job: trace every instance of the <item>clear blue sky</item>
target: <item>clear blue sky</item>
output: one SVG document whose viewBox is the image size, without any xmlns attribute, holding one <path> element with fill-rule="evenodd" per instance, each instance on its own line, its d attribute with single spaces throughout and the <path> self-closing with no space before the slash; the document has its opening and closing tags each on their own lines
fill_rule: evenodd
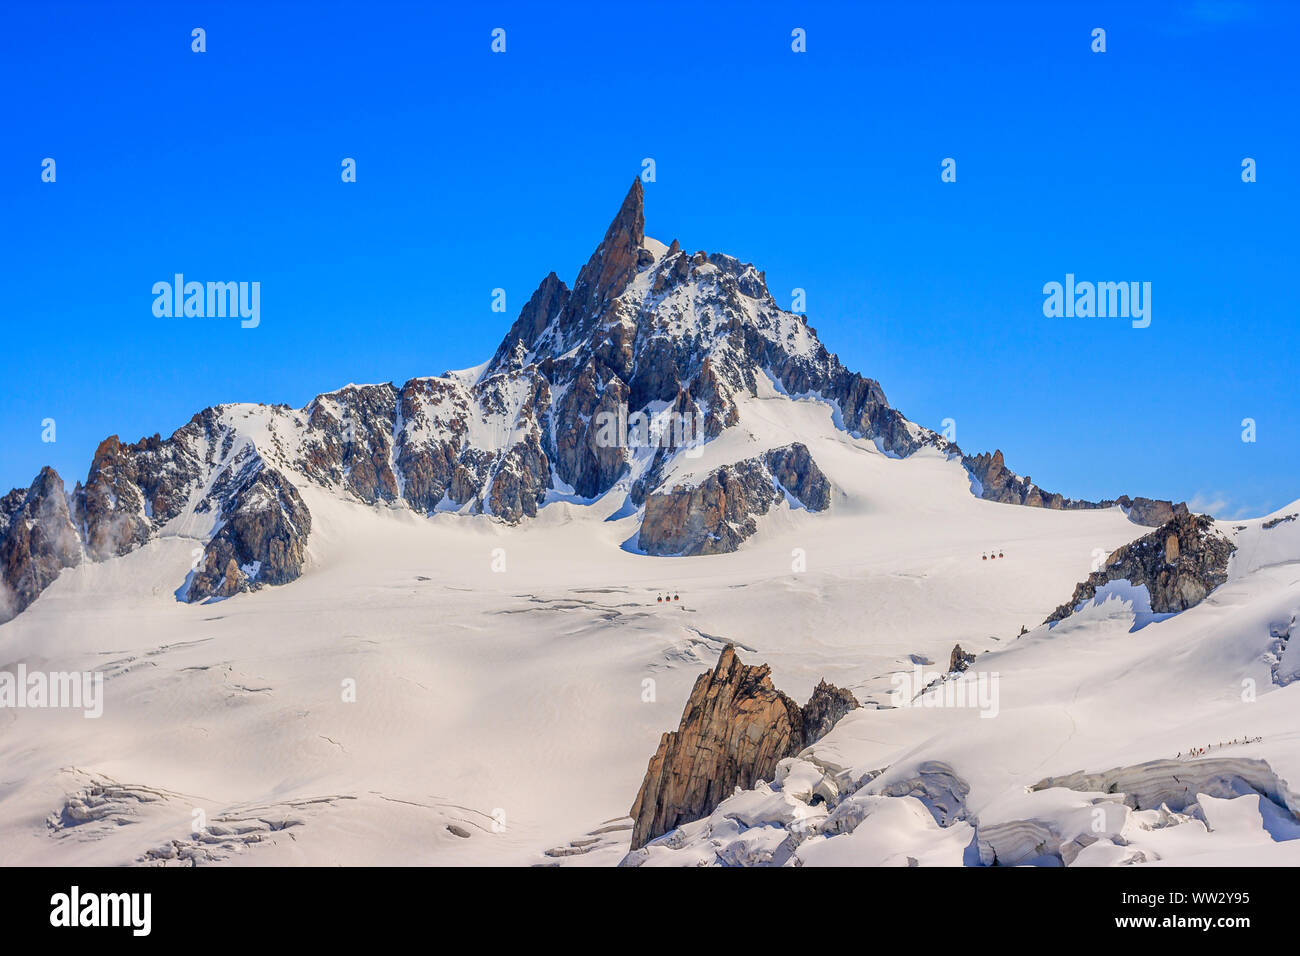
<svg viewBox="0 0 1300 956">
<path fill-rule="evenodd" d="M 1094 498 L 1125 493 L 1194 500 L 1224 516 L 1263 513 L 1300 496 L 1297 280 L 1297 5 L 1288 3 L 1068 4 L 470 4 L 8 3 L 0 17 L 0 76 L 4 82 L 0 258 L 7 326 L 0 366 L 0 486 L 26 485 L 49 462 L 73 485 L 103 436 L 168 435 L 206 405 L 236 400 L 295 404 L 349 382 L 400 381 L 486 360 L 539 280 L 551 269 L 571 283 L 648 156 L 658 165 L 646 198 L 648 235 L 756 262 L 780 303 L 805 287 L 810 323 L 850 367 L 880 381 L 894 406 L 931 428 L 951 417 L 967 451 L 1003 449 L 1011 466 L 1053 491 Z M 261 281 L 261 326 L 242 330 L 237 320 L 154 318 L 151 286 L 179 271 L 191 279 Z M 1151 281 L 1153 322 L 1143 330 L 1122 319 L 1044 318 L 1042 286 L 1070 272 L 1082 279 Z M 507 289 L 509 314 L 490 311 L 493 288 Z M 957 159 L 957 183 L 940 183 L 942 158 Z M 1242 158 L 1258 160 L 1258 183 L 1241 182 Z M 357 159 L 358 182 L 340 182 L 342 158 Z M 507 53 L 489 52 L 494 27 L 507 29 Z M 206 29 L 207 53 L 191 53 L 191 28 Z M 1105 54 L 1090 52 L 1092 28 L 1107 30 Z M 790 51 L 793 28 L 807 30 L 807 53 Z M 1258 442 L 1240 441 L 1244 417 L 1257 420 Z M 43 158 L 56 159 L 57 182 L 40 182 Z M 41 442 L 44 418 L 57 420 L 57 442 Z"/>
</svg>

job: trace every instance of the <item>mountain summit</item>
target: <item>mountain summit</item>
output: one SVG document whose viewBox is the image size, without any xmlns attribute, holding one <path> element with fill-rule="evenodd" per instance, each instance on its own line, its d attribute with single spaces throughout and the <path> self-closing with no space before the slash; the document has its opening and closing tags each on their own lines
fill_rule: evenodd
<svg viewBox="0 0 1300 956">
<path fill-rule="evenodd" d="M 805 318 L 778 307 L 756 267 L 724 254 L 686 251 L 645 237 L 644 190 L 638 178 L 571 289 L 552 272 L 544 278 L 482 370 L 342 389 L 320 395 L 302 409 L 262 405 L 224 405 L 206 409 L 165 440 L 157 435 L 126 445 L 113 436 L 100 443 L 86 479 L 70 492 L 52 469 L 0 499 L 0 620 L 21 612 L 66 568 L 127 554 L 159 534 L 192 537 L 202 550 L 190 575 L 176 583 L 178 599 L 197 602 L 294 580 L 306 564 L 313 517 L 303 493 L 313 488 L 375 506 L 405 507 L 420 513 L 482 514 L 515 524 L 558 499 L 586 505 L 615 494 L 623 513 L 640 513 L 640 531 L 625 546 L 649 554 L 703 554 L 734 550 L 758 528 L 758 519 L 783 502 L 815 512 L 831 507 L 833 490 L 806 446 L 798 442 L 731 455 L 717 440 L 741 423 L 744 403 L 768 392 L 829 405 L 836 427 L 891 457 L 905 458 L 926 447 L 957 461 L 971 474 L 973 492 L 991 501 L 1059 509 L 1123 506 L 1137 522 L 1159 526 L 1184 507 L 1140 498 L 1087 503 L 1044 491 L 1007 468 L 1000 452 L 971 456 L 890 406 L 879 383 L 849 370 L 823 346 Z M 685 467 L 709 447 L 705 469 Z"/>
</svg>

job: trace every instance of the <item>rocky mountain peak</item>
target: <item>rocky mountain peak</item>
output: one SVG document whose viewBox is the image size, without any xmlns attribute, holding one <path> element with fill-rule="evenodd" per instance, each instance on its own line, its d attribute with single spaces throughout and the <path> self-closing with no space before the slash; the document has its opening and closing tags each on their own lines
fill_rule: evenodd
<svg viewBox="0 0 1300 956">
<path fill-rule="evenodd" d="M 0 499 L 0 622 L 20 612 L 65 568 L 77 565 L 81 560 L 81 543 L 72 522 L 63 481 L 54 469 L 46 465 L 28 489 L 15 489 Z"/>
<path fill-rule="evenodd" d="M 844 714 L 860 705 L 851 693 L 821 680 L 808 704 L 803 707 L 773 686 L 768 664 L 746 665 L 739 661 L 733 644 L 725 646 L 714 669 L 699 676 L 686 703 L 678 730 L 663 734 L 658 749 L 651 759 L 630 814 L 634 822 L 631 847 L 634 851 L 681 824 L 705 816 L 738 787 L 751 788 L 759 779 L 772 780 L 780 760 L 800 752 L 827 733 Z"/>
<path fill-rule="evenodd" d="M 545 278 L 522 309 L 516 321 L 501 343 L 489 365 L 489 372 L 515 369 L 520 367 L 528 353 L 539 351 L 543 336 L 564 311 L 570 296 L 570 289 L 552 270 Z"/>
<path fill-rule="evenodd" d="M 562 322 L 565 327 L 573 327 L 578 337 L 585 337 L 613 300 L 623 293 L 644 262 L 644 194 L 639 176 L 634 182 L 600 244 L 579 273 L 572 292 L 567 301 Z"/>
<path fill-rule="evenodd" d="M 644 510 L 636 547 L 652 555 L 732 552 L 757 530 L 759 518 L 788 499 L 815 513 L 831 506 L 831 485 L 804 444 L 757 450 L 753 457 L 721 464 L 695 482 L 667 482 L 677 456 L 739 424 L 748 399 L 767 389 L 826 402 L 841 430 L 899 459 L 929 446 L 963 463 L 979 496 L 1002 503 L 1063 509 L 1123 506 L 1133 521 L 1158 527 L 1186 507 L 1140 498 L 1089 503 L 1046 491 L 1007 468 L 1001 452 L 973 456 L 891 407 L 880 384 L 850 370 L 823 346 L 805 318 L 778 305 L 756 266 L 723 253 L 687 252 L 675 238 L 668 246 L 645 236 L 644 187 L 634 179 L 603 238 L 570 287 L 552 271 L 541 282 L 483 370 L 344 388 L 322 394 L 302 409 L 265 405 L 217 406 L 200 413 L 166 440 L 157 434 L 130 444 L 109 436 L 96 450 L 84 483 L 65 496 L 57 475 L 43 473 L 31 489 L 14 489 L 0 503 L 0 622 L 28 605 L 63 567 L 122 556 L 161 534 L 191 537 L 205 545 L 204 559 L 177 594 L 187 600 L 208 600 L 291 580 L 305 567 L 310 515 L 295 489 L 311 484 L 375 507 L 407 507 L 419 513 L 485 514 L 510 523 L 533 517 L 554 496 L 594 500 L 609 493 L 627 494 L 626 506 Z M 659 427 L 659 438 L 647 443 L 631 423 L 638 417 Z M 614 421 L 621 433 L 610 437 L 602 423 Z"/>
<path fill-rule="evenodd" d="M 644 243 L 644 191 L 639 175 L 634 180 L 625 197 L 616 216 L 612 221 L 596 254 L 621 248 L 639 249 Z"/>
<path fill-rule="evenodd" d="M 572 290 L 552 271 L 545 278 L 527 302 L 488 365 L 484 376 L 517 369 L 531 361 L 540 363 L 567 353 L 575 346 L 588 341 L 615 300 L 625 292 L 638 271 L 654 261 L 654 256 L 645 247 L 644 192 L 639 176 L 634 181 L 600 243 L 580 271 Z"/>
</svg>

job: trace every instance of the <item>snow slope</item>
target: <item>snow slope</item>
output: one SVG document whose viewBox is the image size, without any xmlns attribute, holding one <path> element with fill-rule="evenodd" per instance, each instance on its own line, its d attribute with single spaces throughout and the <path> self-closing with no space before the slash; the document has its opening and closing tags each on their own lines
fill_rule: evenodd
<svg viewBox="0 0 1300 956">
<path fill-rule="evenodd" d="M 956 683 L 996 685 L 996 716 L 986 717 L 978 706 L 930 706 L 938 689 L 917 701 L 894 698 L 889 709 L 850 712 L 825 738 L 781 767 L 776 780 L 723 802 L 709 819 L 688 825 L 628 857 L 628 864 L 976 865 L 980 864 L 1111 865 L 1160 862 L 1181 865 L 1300 865 L 1300 693 L 1287 666 L 1297 650 L 1288 639 L 1300 608 L 1300 538 L 1294 521 L 1269 526 L 1271 519 L 1297 510 L 1295 504 L 1270 517 L 1220 525 L 1237 543 L 1228 582 L 1195 608 L 1149 623 L 1140 593 L 1102 595 L 1059 624 L 1041 627 L 984 655 Z M 829 780 L 840 789 L 836 807 L 812 803 L 808 784 L 792 787 L 778 778 Z"/>
<path fill-rule="evenodd" d="M 1281 780 L 1299 781 L 1294 688 L 1271 683 L 1268 628 L 1300 608 L 1297 523 L 1245 522 L 1232 580 L 1200 607 L 1132 633 L 1129 609 L 1112 601 L 1015 640 L 1022 625 L 1033 628 L 1086 576 L 1098 548 L 1108 553 L 1143 532 L 1118 510 L 1061 512 L 990 503 L 971 496 L 966 471 L 934 450 L 897 460 L 835 428 L 831 406 L 764 388 L 742 405 L 741 424 L 679 467 L 698 471 L 795 440 L 804 441 L 836 489 L 830 510 L 818 515 L 780 505 L 738 553 L 695 558 L 648 558 L 622 548 L 639 523 L 616 492 L 589 506 L 554 501 L 532 522 L 511 527 L 484 516 L 433 515 L 348 502 L 306 481 L 297 486 L 315 519 L 306 572 L 297 582 L 198 606 L 177 602 L 172 590 L 194 558 L 189 517 L 130 555 L 66 570 L 24 614 L 0 628 L 0 670 L 103 671 L 106 704 L 99 720 L 65 709 L 0 709 L 0 863 L 15 864 L 174 862 L 357 864 L 616 863 L 626 851 L 625 817 L 660 733 L 675 727 L 691 683 L 731 640 L 745 659 L 771 662 L 775 685 L 803 700 L 822 676 L 883 707 L 893 701 L 891 675 L 913 670 L 913 654 L 943 670 L 953 643 L 983 654 L 976 668 L 1001 674 L 1001 714 L 989 721 L 966 709 L 872 708 L 853 713 L 812 750 L 815 758 L 857 774 L 886 768 L 856 800 L 943 762 L 970 788 L 964 804 L 981 826 L 1076 813 L 1088 794 L 1024 791 L 1046 777 L 1172 758 L 1180 747 L 1248 733 L 1264 739 L 1222 755 L 1266 761 Z M 898 797 L 880 796 L 877 823 L 836 837 L 812 835 L 799 850 L 806 862 L 962 862 L 972 839 Z M 1239 852 L 1266 863 L 1295 844 L 1275 844 L 1234 801 L 1213 843 L 1184 841 L 1198 853 Z M 1257 681 L 1258 702 L 1240 704 L 1242 678 Z M 660 605 L 656 595 L 672 590 L 682 601 Z M 995 547 L 1005 559 L 981 561 Z"/>
</svg>

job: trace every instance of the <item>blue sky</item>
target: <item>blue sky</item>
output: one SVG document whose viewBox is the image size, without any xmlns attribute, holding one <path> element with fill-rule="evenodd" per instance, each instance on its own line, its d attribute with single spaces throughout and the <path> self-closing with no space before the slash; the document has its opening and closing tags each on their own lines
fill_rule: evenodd
<svg viewBox="0 0 1300 956">
<path fill-rule="evenodd" d="M 0 58 L 6 96 L 0 259 L 8 325 L 0 367 L 0 486 L 28 485 L 42 464 L 54 464 L 71 487 L 104 436 L 168 435 L 206 405 L 234 401 L 303 403 L 346 382 L 400 381 L 484 361 L 548 270 L 572 282 L 647 156 L 657 165 L 646 195 L 648 235 L 756 262 L 780 303 L 804 287 L 810 324 L 849 367 L 879 380 L 894 406 L 931 428 L 950 418 L 966 451 L 1003 449 L 1011 466 L 1052 490 L 1092 499 L 1126 493 L 1191 500 L 1224 516 L 1264 513 L 1299 497 L 1297 275 L 1297 5 L 1285 3 L 1077 4 L 273 4 L 240 2 L 115 5 L 51 2 L 6 4 Z M 262 322 L 154 317 L 152 285 L 180 271 L 191 279 L 260 281 Z M 1082 280 L 1151 282 L 1152 325 L 1139 330 L 1122 318 L 1045 318 L 1042 287 L 1070 272 Z M 490 311 L 495 287 L 507 289 L 508 315 Z M 939 181 L 943 158 L 957 160 L 957 183 Z M 340 181 L 342 158 L 357 160 L 357 183 Z M 1241 182 L 1242 158 L 1257 160 L 1258 182 Z M 192 28 L 206 29 L 206 53 L 191 52 Z M 807 53 L 791 51 L 793 28 L 807 30 Z M 495 27 L 506 29 L 506 53 L 489 51 Z M 56 183 L 41 182 L 43 158 L 56 159 Z M 1106 53 L 1090 51 L 1095 27 L 1106 29 Z M 1243 418 L 1256 420 L 1257 442 L 1241 441 Z M 45 418 L 56 420 L 56 442 L 41 441 Z"/>
</svg>

